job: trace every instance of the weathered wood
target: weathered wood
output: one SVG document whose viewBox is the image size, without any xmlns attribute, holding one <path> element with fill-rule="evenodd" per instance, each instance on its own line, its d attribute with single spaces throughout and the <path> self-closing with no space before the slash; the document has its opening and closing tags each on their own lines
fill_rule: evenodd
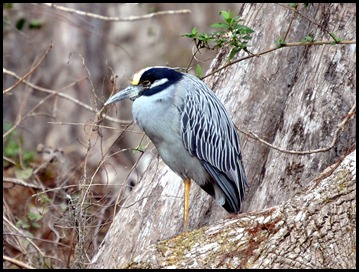
<svg viewBox="0 0 359 272">
<path fill-rule="evenodd" d="M 281 49 L 228 67 L 205 80 L 213 89 L 224 103 L 239 128 L 244 131 L 251 131 L 272 144 L 288 150 L 309 150 L 329 146 L 332 141 L 337 126 L 345 117 L 355 102 L 356 74 L 356 45 L 325 45 L 321 46 L 301 46 Z M 126 265 L 149 245 L 179 235 L 183 230 L 183 185 L 181 179 L 159 160 L 155 159 L 139 184 L 130 195 L 117 215 L 98 252 L 94 258 L 91 267 L 98 268 L 114 268 Z M 327 152 L 299 155 L 282 153 L 243 134 L 240 135 L 245 166 L 249 179 L 250 187 L 246 195 L 243 212 L 251 212 L 241 218 L 263 225 L 260 212 L 255 219 L 255 212 L 279 205 L 283 207 L 284 203 L 303 190 L 313 178 L 317 176 L 329 165 L 335 162 L 356 144 L 355 136 L 356 132 L 355 118 L 351 118 L 340 133 L 334 148 Z M 356 27 L 356 4 L 315 4 L 306 9 L 301 9 L 293 21 L 286 42 L 297 42 L 309 34 L 317 40 L 331 40 L 327 32 L 334 32 L 336 36 L 347 40 L 355 39 Z M 273 4 L 244 4 L 239 16 L 245 19 L 244 23 L 256 31 L 249 50 L 256 53 L 275 47 L 274 42 L 286 34 L 292 15 L 291 11 L 284 6 Z M 191 230 L 210 225 L 229 216 L 222 208 L 217 206 L 209 196 L 194 184 L 191 189 L 189 223 Z M 286 263 L 291 268 L 296 260 L 302 265 L 300 252 L 315 254 L 314 248 L 308 252 L 306 247 L 299 247 L 295 242 L 306 243 L 301 236 L 293 236 L 292 232 L 282 228 L 283 243 L 292 254 L 292 262 Z M 267 243 L 260 248 L 274 253 L 270 258 L 257 263 L 258 267 L 275 267 L 280 262 L 281 253 L 270 247 L 280 245 Z M 292 222 L 293 226 L 300 226 L 301 221 L 296 223 L 295 218 L 300 215 L 289 209 L 285 218 L 281 215 L 280 221 Z M 328 229 L 328 222 L 324 220 L 314 221 L 315 225 L 309 225 L 308 233 L 314 234 L 317 229 Z M 226 51 L 224 49 L 213 63 L 212 69 L 218 68 L 224 60 Z M 243 256 L 236 266 L 246 266 L 255 261 L 249 256 Z M 259 242 L 255 232 L 250 238 L 250 230 L 247 225 L 247 238 L 236 243 L 243 245 L 250 239 Z M 317 209 L 309 205 L 304 207 L 303 215 L 308 216 Z M 339 213 L 344 209 L 338 206 L 336 210 L 339 224 L 345 224 Z M 245 226 L 236 219 L 226 224 Z M 317 240 L 319 250 L 323 245 L 321 241 Z M 333 235 L 332 242 L 337 242 L 337 236 Z M 313 260 L 319 256 L 311 255 L 309 260 Z M 332 263 L 322 261 L 329 267 Z M 276 235 L 267 231 L 266 235 Z"/>
<path fill-rule="evenodd" d="M 332 268 L 356 268 L 356 151 L 354 151 L 341 162 L 335 164 L 324 171 L 325 178 L 314 179 L 302 193 L 292 198 L 285 204 L 272 207 L 259 212 L 251 212 L 240 215 L 233 219 L 229 219 L 209 227 L 205 227 L 150 246 L 137 256 L 128 264 L 127 268 L 187 268 L 191 269 L 226 268 Z"/>
</svg>

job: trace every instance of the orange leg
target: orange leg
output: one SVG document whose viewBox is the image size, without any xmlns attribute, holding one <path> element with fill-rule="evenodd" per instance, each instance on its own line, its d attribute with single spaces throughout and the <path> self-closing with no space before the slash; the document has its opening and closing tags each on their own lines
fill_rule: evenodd
<svg viewBox="0 0 359 272">
<path fill-rule="evenodd" d="M 187 231 L 188 229 L 188 218 L 189 202 L 189 198 L 190 190 L 191 180 L 189 179 L 185 179 L 184 182 L 184 195 L 185 199 L 184 206 L 184 230 Z"/>
</svg>

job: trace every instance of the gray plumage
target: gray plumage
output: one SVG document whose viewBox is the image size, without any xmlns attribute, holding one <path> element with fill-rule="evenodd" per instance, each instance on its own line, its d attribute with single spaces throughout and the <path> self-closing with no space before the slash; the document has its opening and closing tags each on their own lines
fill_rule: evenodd
<svg viewBox="0 0 359 272">
<path fill-rule="evenodd" d="M 218 98 L 201 80 L 189 74 L 178 72 L 172 68 L 164 67 L 151 67 L 142 70 L 135 75 L 131 86 L 109 98 L 105 105 L 128 98 L 133 99 L 132 113 L 134 118 L 140 127 L 155 145 L 164 162 L 184 179 L 189 178 L 193 180 L 210 195 L 216 199 L 217 204 L 221 205 L 230 213 L 235 213 L 240 211 L 244 196 L 244 191 L 247 184 L 247 179 L 243 165 L 239 138 L 235 127 L 229 115 Z"/>
</svg>

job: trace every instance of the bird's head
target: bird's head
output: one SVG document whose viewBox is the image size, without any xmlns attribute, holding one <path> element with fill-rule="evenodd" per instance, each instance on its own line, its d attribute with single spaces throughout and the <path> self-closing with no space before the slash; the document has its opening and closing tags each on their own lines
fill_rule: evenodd
<svg viewBox="0 0 359 272">
<path fill-rule="evenodd" d="M 125 99 L 129 99 L 134 100 L 138 97 L 143 95 L 146 96 L 150 96 L 159 92 L 167 88 L 182 79 L 183 75 L 182 73 L 173 68 L 162 66 L 157 66 L 153 67 L 148 67 L 141 70 L 134 75 L 131 81 L 129 86 L 121 91 L 112 96 L 105 102 L 105 106 L 115 102 L 121 101 Z"/>
</svg>

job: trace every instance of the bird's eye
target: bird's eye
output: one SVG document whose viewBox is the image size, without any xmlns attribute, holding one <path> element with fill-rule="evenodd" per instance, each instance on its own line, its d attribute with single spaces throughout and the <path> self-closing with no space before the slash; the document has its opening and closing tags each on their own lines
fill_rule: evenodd
<svg viewBox="0 0 359 272">
<path fill-rule="evenodd" d="M 152 83 L 148 80 L 146 80 L 142 82 L 142 86 L 147 87 L 145 88 L 149 88 L 151 84 Z"/>
</svg>

